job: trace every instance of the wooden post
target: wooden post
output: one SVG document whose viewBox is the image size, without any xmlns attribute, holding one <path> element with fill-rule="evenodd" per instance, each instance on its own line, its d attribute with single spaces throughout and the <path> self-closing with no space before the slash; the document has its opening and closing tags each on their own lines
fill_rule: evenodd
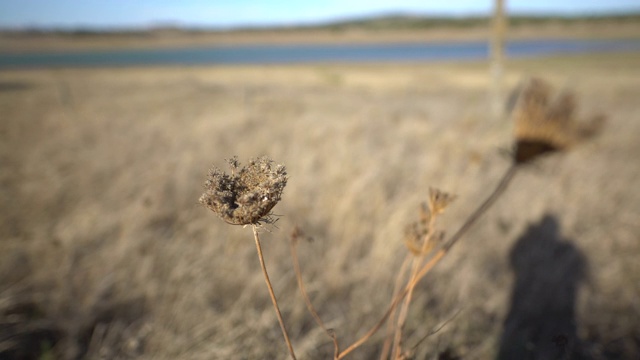
<svg viewBox="0 0 640 360">
<path fill-rule="evenodd" d="M 490 67 L 491 83 L 490 106 L 493 119 L 498 120 L 502 118 L 504 111 L 503 87 L 504 67 L 504 47 L 506 28 L 506 23 L 504 9 L 504 0 L 494 0 L 494 9 L 492 19 L 492 28 L 490 38 Z"/>
</svg>

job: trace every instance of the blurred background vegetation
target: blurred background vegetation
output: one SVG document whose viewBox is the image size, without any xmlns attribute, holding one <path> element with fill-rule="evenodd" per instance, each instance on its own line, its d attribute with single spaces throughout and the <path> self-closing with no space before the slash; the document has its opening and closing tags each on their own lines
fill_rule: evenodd
<svg viewBox="0 0 640 360">
<path fill-rule="evenodd" d="M 640 241 L 640 192 L 635 188 L 639 178 L 640 53 L 632 49 L 605 53 L 559 54 L 504 60 L 502 113 L 495 119 L 489 102 L 492 83 L 488 59 L 471 60 L 218 65 L 60 66 L 14 67 L 0 72 L 0 359 L 285 359 L 288 355 L 259 270 L 250 229 L 227 225 L 197 203 L 209 166 L 225 167 L 225 159 L 237 155 L 241 161 L 264 155 L 286 165 L 290 178 L 281 202 L 273 210 L 281 219 L 262 234 L 267 266 L 296 350 L 300 359 L 328 359 L 333 345 L 312 320 L 298 292 L 288 246 L 290 232 L 298 225 L 310 239 L 298 245 L 303 276 L 318 312 L 345 347 L 375 323 L 391 299 L 396 273 L 408 250 L 403 243 L 404 227 L 415 220 L 431 186 L 459 195 L 436 226 L 450 235 L 485 197 L 510 163 L 507 153 L 513 141 L 509 98 L 528 77 L 541 76 L 560 89 L 575 90 L 579 116 L 606 113 L 607 125 L 601 137 L 569 153 L 540 160 L 518 175 L 503 197 L 417 288 L 407 323 L 407 344 L 417 344 L 416 359 L 519 359 L 532 354 L 549 359 L 571 346 L 574 359 L 637 359 L 640 355 Z M 195 26 L 162 26 L 145 29 L 87 27 L 1 26 L 0 54 L 44 54 L 80 51 L 245 45 L 382 42 L 487 41 L 491 29 L 487 14 L 462 19 L 397 15 L 296 26 L 240 26 L 213 30 Z M 640 18 L 637 14 L 519 16 L 510 16 L 507 39 L 638 39 Z M 375 359 L 381 348 L 380 334 L 348 358 Z"/>
</svg>

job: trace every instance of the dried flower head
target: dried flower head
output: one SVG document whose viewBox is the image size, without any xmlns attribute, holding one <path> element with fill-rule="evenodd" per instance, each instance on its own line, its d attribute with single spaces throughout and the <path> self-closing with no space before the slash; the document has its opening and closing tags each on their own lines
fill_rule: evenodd
<svg viewBox="0 0 640 360">
<path fill-rule="evenodd" d="M 240 168 L 240 164 L 236 157 L 227 160 L 232 174 L 227 174 L 215 167 L 210 170 L 205 185 L 205 193 L 200 197 L 199 202 L 214 212 L 227 223 L 237 225 L 258 224 L 262 222 L 273 223 L 271 210 L 281 199 L 282 192 L 288 180 L 284 165 L 276 164 L 270 159 L 264 157 L 250 160 L 247 166 Z"/>
<path fill-rule="evenodd" d="M 514 155 L 514 160 L 516 164 L 526 163 L 544 154 L 565 150 L 580 141 L 591 137 L 599 132 L 604 122 L 604 116 L 596 116 L 588 124 L 577 124 L 575 117 L 576 101 L 574 93 L 564 92 L 552 99 L 551 97 L 553 90 L 551 86 L 543 80 L 534 77 L 527 85 L 522 92 L 515 114 L 515 133 L 516 141 Z"/>
<path fill-rule="evenodd" d="M 410 224 L 405 228 L 404 237 L 404 242 L 409 251 L 415 255 L 420 255 L 422 252 L 423 243 L 430 231 L 430 226 L 431 214 L 426 204 L 422 202 L 420 209 L 419 220 Z"/>
<path fill-rule="evenodd" d="M 441 214 L 448 205 L 455 200 L 456 196 L 451 194 L 446 193 L 434 188 L 429 188 L 429 209 L 433 215 Z"/>
<path fill-rule="evenodd" d="M 430 191 L 428 204 L 422 203 L 420 209 L 419 220 L 405 227 L 404 240 L 405 245 L 412 254 L 421 256 L 426 254 L 433 248 L 435 244 L 442 240 L 444 233 L 434 231 L 433 226 L 433 221 L 436 216 L 442 213 L 447 206 L 455 199 L 455 196 L 440 191 L 436 189 L 430 188 Z"/>
</svg>

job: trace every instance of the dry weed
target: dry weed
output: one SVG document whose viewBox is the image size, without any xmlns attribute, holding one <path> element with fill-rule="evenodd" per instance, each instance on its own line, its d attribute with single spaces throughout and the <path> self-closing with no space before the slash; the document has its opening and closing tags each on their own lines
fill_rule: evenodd
<svg viewBox="0 0 640 360">
<path fill-rule="evenodd" d="M 230 175 L 224 173 L 217 168 L 213 168 L 209 173 L 209 178 L 205 183 L 206 192 L 200 197 L 200 203 L 210 209 L 226 222 L 233 225 L 252 225 L 258 256 L 267 287 L 291 358 L 295 360 L 296 356 L 283 320 L 271 282 L 266 267 L 258 232 L 258 228 L 261 223 L 273 224 L 276 220 L 271 213 L 272 208 L 279 202 L 287 182 L 287 176 L 285 167 L 279 164 L 275 165 L 273 161 L 265 157 L 250 160 L 248 166 L 240 168 L 240 164 L 236 157 L 228 160 L 231 171 Z"/>
<path fill-rule="evenodd" d="M 514 159 L 516 163 L 525 163 L 531 161 L 544 154 L 564 150 L 599 133 L 604 123 L 604 116 L 600 115 L 593 116 L 587 123 L 580 123 L 575 119 L 576 101 L 575 95 L 571 92 L 566 91 L 552 98 L 552 88 L 549 83 L 539 78 L 532 78 L 522 92 L 520 101 L 515 113 L 515 135 L 516 139 Z"/>
</svg>

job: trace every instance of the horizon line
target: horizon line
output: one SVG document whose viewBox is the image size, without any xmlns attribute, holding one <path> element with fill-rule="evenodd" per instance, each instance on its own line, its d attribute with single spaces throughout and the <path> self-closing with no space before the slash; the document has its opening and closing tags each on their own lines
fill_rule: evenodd
<svg viewBox="0 0 640 360">
<path fill-rule="evenodd" d="M 463 14 L 457 13 L 428 13 L 416 11 L 388 11 L 366 14 L 338 16 L 327 19 L 321 19 L 297 22 L 290 22 L 284 21 L 261 23 L 242 23 L 230 25 L 201 24 L 197 23 L 191 24 L 176 20 L 155 20 L 139 24 L 123 24 L 101 25 L 82 24 L 66 25 L 44 25 L 0 26 L 0 31 L 5 32 L 72 32 L 76 31 L 99 32 L 140 32 L 169 29 L 188 31 L 232 31 L 255 30 L 280 30 L 328 27 L 350 23 L 372 21 L 388 18 L 403 18 L 420 20 L 447 20 L 452 22 L 474 20 L 486 20 L 491 18 L 491 14 L 484 12 L 471 12 Z M 591 20 L 611 18 L 627 18 L 640 17 L 640 6 L 623 10 L 616 9 L 609 11 L 586 11 L 574 13 L 559 11 L 520 11 L 507 14 L 507 18 L 527 18 L 536 19 Z"/>
</svg>

